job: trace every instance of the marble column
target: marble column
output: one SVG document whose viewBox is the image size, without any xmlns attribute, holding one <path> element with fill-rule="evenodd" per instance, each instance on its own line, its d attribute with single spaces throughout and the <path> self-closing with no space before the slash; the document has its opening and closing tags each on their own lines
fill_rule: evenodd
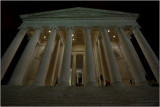
<svg viewBox="0 0 160 107">
<path fill-rule="evenodd" d="M 64 52 L 63 57 L 62 67 L 61 72 L 58 83 L 58 86 L 65 86 L 63 87 L 68 86 L 69 86 L 69 79 L 70 67 L 71 59 L 72 45 L 72 40 L 73 28 L 72 27 L 68 27 L 67 30 L 66 40 Z"/>
<path fill-rule="evenodd" d="M 101 84 L 100 73 L 99 67 L 100 67 L 98 60 L 97 49 L 97 43 L 95 43 L 95 51 L 94 49 L 95 57 L 95 62 L 97 74 L 98 78 L 97 78 L 99 86 L 101 86 L 102 82 Z"/>
<path fill-rule="evenodd" d="M 58 84 L 55 84 L 58 78 L 58 75 L 60 71 L 62 58 L 63 52 L 63 46 L 64 48 L 62 41 L 62 39 L 59 47 L 60 48 L 58 54 L 57 59 L 58 57 L 58 60 L 56 64 L 56 66 L 55 70 L 56 68 L 55 72 L 52 85 L 54 86 Z"/>
<path fill-rule="evenodd" d="M 51 53 L 52 53 L 54 46 L 53 48 L 54 44 L 53 46 L 55 39 L 57 30 L 55 29 L 57 28 L 52 28 L 51 31 L 50 36 L 49 34 L 48 40 L 45 47 L 43 55 L 40 62 L 36 76 L 34 81 L 32 85 L 37 86 L 45 86 L 45 81 L 47 74 L 48 70 L 51 57 Z"/>
<path fill-rule="evenodd" d="M 103 60 L 102 55 L 101 51 L 102 53 L 101 48 L 99 41 L 100 42 L 98 39 L 97 43 L 98 41 L 98 47 L 97 47 L 100 61 L 100 65 L 102 73 L 103 81 L 103 86 L 105 86 L 105 80 L 107 80 L 104 72 L 103 61 L 101 60 Z"/>
<path fill-rule="evenodd" d="M 72 65 L 72 85 L 75 86 L 76 84 L 76 54 L 74 52 L 73 56 Z"/>
<path fill-rule="evenodd" d="M 141 32 L 138 27 L 133 27 L 132 30 L 133 33 L 142 51 L 152 70 L 153 73 L 157 81 L 158 83 L 159 81 L 159 63 L 158 59 L 148 43 Z"/>
<path fill-rule="evenodd" d="M 86 84 L 86 65 L 85 58 L 85 54 L 83 54 L 83 81 L 84 87 Z"/>
<path fill-rule="evenodd" d="M 85 45 L 86 59 L 86 66 L 87 80 L 86 86 L 97 86 L 96 82 L 95 73 L 94 63 L 93 54 L 92 47 L 91 36 L 91 32 L 89 27 L 85 27 L 84 29 L 85 37 Z"/>
<path fill-rule="evenodd" d="M 121 27 L 117 27 L 116 30 L 119 36 L 119 38 L 123 47 L 125 54 L 128 60 L 129 65 L 131 69 L 132 74 L 134 78 L 136 85 L 147 85 L 146 79 L 143 72 L 142 71 L 141 67 L 140 66 L 138 62 L 137 64 L 137 60 L 133 50 L 128 41 L 126 35 Z"/>
<path fill-rule="evenodd" d="M 115 56 L 114 55 L 113 50 L 111 46 L 110 39 L 109 41 L 109 36 L 107 32 L 108 31 L 107 28 L 104 27 L 101 29 L 102 33 L 102 37 L 104 40 L 104 44 L 106 45 L 104 45 L 106 53 L 105 51 L 106 56 L 105 54 L 106 58 L 105 56 L 106 59 L 109 72 L 111 81 L 111 85 L 114 86 L 121 86 L 123 85 L 122 82 L 120 74 L 116 60 Z"/>
<path fill-rule="evenodd" d="M 58 47 L 57 48 L 58 42 L 56 39 L 54 42 L 53 50 L 51 54 L 50 61 L 48 67 L 49 65 L 48 69 L 47 74 L 45 81 L 45 86 L 51 86 L 51 83 L 52 79 L 51 79 L 53 74 L 53 70 L 55 65 L 55 56 L 57 51 L 56 51 Z"/>
<path fill-rule="evenodd" d="M 41 28 L 36 28 L 34 33 L 30 40 L 29 41 L 22 54 L 14 70 L 10 80 L 8 84 L 11 85 L 22 85 L 22 82 L 25 75 L 27 71 L 26 70 L 28 66 L 31 59 L 31 57 L 33 54 L 35 48 L 37 44 L 39 37 L 41 33 Z"/>
<path fill-rule="evenodd" d="M 104 80 L 104 78 L 102 72 L 102 65 L 101 64 L 99 51 L 98 46 L 98 39 L 96 43 L 95 46 L 96 44 L 95 49 L 97 58 L 96 59 L 98 70 L 99 75 L 97 76 L 99 76 L 100 86 L 104 86 L 104 81 L 102 81 L 101 77 L 101 75 Z"/>
<path fill-rule="evenodd" d="M 62 51 L 61 49 L 60 60 L 60 65 L 58 67 L 58 79 L 60 77 L 62 66 L 63 59 L 64 53 L 64 49 L 65 45 L 63 44 L 61 44 L 61 47 Z"/>
<path fill-rule="evenodd" d="M 127 38 L 127 39 L 134 52 L 136 56 L 137 62 L 140 64 L 141 68 L 145 75 L 146 75 L 146 73 L 141 62 L 137 53 L 130 39 L 132 38 L 130 37 Z"/>
<path fill-rule="evenodd" d="M 95 72 L 96 81 L 99 86 L 99 75 L 97 65 L 96 53 L 95 52 L 95 48 L 94 46 L 93 52 L 94 60 Z"/>
<path fill-rule="evenodd" d="M 4 76 L 6 71 L 7 71 L 7 69 L 11 62 L 15 54 L 23 39 L 26 33 L 27 29 L 25 28 L 21 28 L 17 35 L 16 36 L 13 40 L 12 42 L 6 51 L 2 58 L 1 63 L 1 68 L 2 66 L 1 71 L 1 81 L 3 77 Z"/>
<path fill-rule="evenodd" d="M 58 44 L 56 52 L 55 61 L 55 65 L 53 71 L 53 73 L 51 79 L 51 86 L 55 85 L 54 84 L 54 82 L 53 82 L 55 77 L 56 69 L 57 66 L 59 66 L 58 63 L 58 56 L 60 53 L 59 54 L 61 40 L 59 38 L 58 43 Z"/>
</svg>

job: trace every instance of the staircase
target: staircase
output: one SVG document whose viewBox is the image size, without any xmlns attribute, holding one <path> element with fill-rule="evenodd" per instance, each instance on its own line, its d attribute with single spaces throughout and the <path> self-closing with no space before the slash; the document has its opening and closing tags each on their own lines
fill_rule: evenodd
<svg viewBox="0 0 160 107">
<path fill-rule="evenodd" d="M 1 94 L 1 105 L 4 106 L 143 106 L 158 106 L 159 104 L 159 87 L 137 87 L 132 86 L 128 87 L 78 87 L 46 87 L 26 86 L 11 86 L 3 85 L 5 86 L 1 86 L 2 91 Z"/>
</svg>

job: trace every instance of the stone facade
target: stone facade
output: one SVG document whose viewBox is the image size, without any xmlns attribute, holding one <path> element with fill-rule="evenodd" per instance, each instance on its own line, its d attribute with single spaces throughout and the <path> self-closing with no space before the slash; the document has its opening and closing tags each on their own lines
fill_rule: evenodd
<svg viewBox="0 0 160 107">
<path fill-rule="evenodd" d="M 135 82 L 135 85 L 139 86 L 144 85 L 148 85 L 145 76 L 145 71 L 137 54 L 130 40 L 133 33 L 144 54 L 148 62 L 157 81 L 159 82 L 158 72 L 159 70 L 159 64 L 157 58 L 142 34 L 139 29 L 140 27 L 136 21 L 138 17 L 138 14 L 104 10 L 96 9 L 82 8 L 76 7 L 78 8 L 73 8 L 37 13 L 22 15 L 20 16 L 23 22 L 19 28 L 20 30 L 2 58 L 2 74 L 1 79 L 2 79 L 22 40 L 25 34 L 31 37 L 21 57 L 14 70 L 8 85 L 23 85 L 46 86 L 55 86 L 58 79 L 58 86 L 67 86 L 71 85 L 74 86 L 78 84 L 86 86 L 102 86 L 102 87 L 106 85 L 106 80 L 110 82 L 112 86 L 130 86 L 130 80 Z"/>
</svg>

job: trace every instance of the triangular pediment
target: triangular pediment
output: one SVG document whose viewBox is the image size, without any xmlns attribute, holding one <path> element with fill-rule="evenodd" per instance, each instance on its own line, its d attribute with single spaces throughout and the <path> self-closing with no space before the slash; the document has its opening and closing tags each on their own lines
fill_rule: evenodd
<svg viewBox="0 0 160 107">
<path fill-rule="evenodd" d="M 129 13 L 116 11 L 105 10 L 97 9 L 87 8 L 77 7 L 75 8 L 64 9 L 49 11 L 36 13 L 21 15 L 20 17 L 23 19 L 33 19 L 37 18 L 39 19 L 44 18 L 42 19 L 49 18 L 76 18 L 74 19 L 78 18 L 82 18 L 80 19 L 87 18 L 92 18 L 90 19 L 99 18 L 109 18 L 122 17 L 120 18 L 126 17 L 130 17 L 137 18 L 138 16 L 138 14 Z"/>
</svg>

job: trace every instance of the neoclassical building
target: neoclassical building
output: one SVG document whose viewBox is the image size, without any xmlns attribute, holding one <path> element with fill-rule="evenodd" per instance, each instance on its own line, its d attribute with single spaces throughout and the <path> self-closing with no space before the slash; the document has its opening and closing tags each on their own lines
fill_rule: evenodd
<svg viewBox="0 0 160 107">
<path fill-rule="evenodd" d="M 147 42 L 140 30 L 140 26 L 136 21 L 139 15 L 137 14 L 122 12 L 96 9 L 75 7 L 77 8 L 72 8 L 36 13 L 21 15 L 20 14 L 20 18 L 24 21 L 19 28 L 19 31 L 10 45 L 6 51 L 2 58 L 1 81 L 13 58 L 25 35 L 29 35 L 29 41 L 26 46 L 17 64 L 9 81 L 8 85 L 42 86 L 78 86 L 76 85 L 85 86 L 100 86 L 102 87 L 106 85 L 106 81 L 110 82 L 112 86 L 130 86 L 130 81 L 134 82 L 136 86 L 149 85 L 145 77 L 146 73 L 138 56 L 131 41 L 131 35 L 134 35 L 156 79 L 159 83 L 159 63 L 158 59 Z"/>
</svg>

